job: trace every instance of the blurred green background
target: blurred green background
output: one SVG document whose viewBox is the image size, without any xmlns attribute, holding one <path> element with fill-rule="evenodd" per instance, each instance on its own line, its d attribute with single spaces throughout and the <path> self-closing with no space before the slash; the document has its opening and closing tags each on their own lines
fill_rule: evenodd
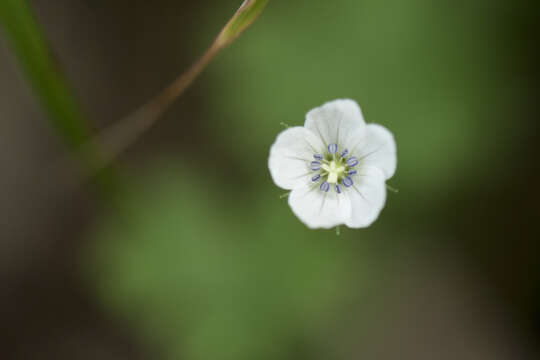
<svg viewBox="0 0 540 360">
<path fill-rule="evenodd" d="M 3 6 L 4 29 L 0 25 L 0 95 L 1 225 L 0 275 L 5 285 L 0 301 L 7 359 L 537 359 L 540 336 L 540 267 L 538 239 L 539 167 L 536 55 L 539 8 L 535 1 L 431 1 L 319 0 L 271 1 L 259 20 L 238 41 L 224 51 L 168 113 L 112 166 L 116 178 L 106 192 L 83 178 L 77 159 L 59 163 L 70 152 L 62 139 L 71 132 L 54 121 L 85 121 L 95 131 L 127 114 L 166 85 L 202 53 L 242 1 L 33 0 L 28 3 L 51 55 L 51 70 L 56 66 L 65 74 L 48 80 L 67 79 L 67 89 L 32 87 L 27 75 L 37 70 L 29 52 L 17 56 L 6 23 L 18 32 L 30 29 Z M 394 133 L 398 147 L 398 171 L 388 183 L 400 192 L 389 194 L 386 206 L 374 226 L 364 230 L 310 231 L 295 218 L 267 170 L 268 149 L 282 128 L 280 122 L 301 126 L 307 111 L 327 101 L 344 97 L 358 100 L 367 122 L 381 123 Z M 51 111 L 47 101 L 56 95 L 75 98 L 83 115 Z"/>
</svg>

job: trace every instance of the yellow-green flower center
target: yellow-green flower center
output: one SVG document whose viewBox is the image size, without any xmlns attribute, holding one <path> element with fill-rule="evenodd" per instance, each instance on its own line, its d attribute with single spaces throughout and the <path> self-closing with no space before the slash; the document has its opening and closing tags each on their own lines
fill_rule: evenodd
<svg viewBox="0 0 540 360">
<path fill-rule="evenodd" d="M 346 168 L 341 160 L 341 159 L 337 160 L 333 160 L 328 163 L 330 164 L 322 164 L 321 167 L 326 173 L 327 171 L 328 176 L 326 181 L 331 184 L 335 184 L 344 176 Z"/>
<path fill-rule="evenodd" d="M 311 180 L 316 183 L 320 181 L 320 190 L 324 192 L 328 192 L 332 184 L 337 194 L 342 194 L 341 185 L 348 187 L 353 186 L 353 179 L 350 177 L 358 172 L 353 169 L 358 163 L 358 159 L 353 156 L 346 158 L 349 150 L 345 149 L 340 153 L 338 153 L 338 144 L 330 144 L 328 147 L 328 152 L 324 155 L 315 153 L 313 156 L 315 160 L 310 163 L 310 167 L 315 173 Z"/>
</svg>

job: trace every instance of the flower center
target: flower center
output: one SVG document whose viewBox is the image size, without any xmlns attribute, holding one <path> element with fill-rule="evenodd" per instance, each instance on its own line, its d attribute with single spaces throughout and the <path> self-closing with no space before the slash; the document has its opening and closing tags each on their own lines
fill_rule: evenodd
<svg viewBox="0 0 540 360">
<path fill-rule="evenodd" d="M 337 144 L 330 144 L 328 147 L 328 152 L 323 155 L 319 154 L 313 154 L 315 161 L 311 161 L 311 169 L 316 173 L 312 178 L 313 183 L 321 181 L 320 190 L 327 193 L 331 184 L 334 185 L 335 191 L 339 194 L 341 194 L 341 185 L 348 187 L 353 186 L 353 179 L 350 177 L 358 173 L 353 168 L 358 164 L 358 160 L 352 156 L 347 158 L 348 150 L 344 149 L 341 153 L 338 154 L 338 148 Z"/>
<path fill-rule="evenodd" d="M 324 171 L 328 173 L 327 178 L 327 182 L 331 184 L 336 184 L 342 178 L 346 168 L 343 164 L 343 159 L 338 159 L 340 160 L 333 160 L 328 164 L 322 164 L 321 167 Z"/>
</svg>

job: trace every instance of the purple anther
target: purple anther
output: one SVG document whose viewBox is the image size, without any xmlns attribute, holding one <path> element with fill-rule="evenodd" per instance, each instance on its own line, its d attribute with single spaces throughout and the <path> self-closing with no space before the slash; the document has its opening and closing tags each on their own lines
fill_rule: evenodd
<svg viewBox="0 0 540 360">
<path fill-rule="evenodd" d="M 347 176 L 342 179 L 342 184 L 347 187 L 349 187 L 353 185 L 353 180 L 348 176 Z"/>
<path fill-rule="evenodd" d="M 341 152 L 340 157 L 343 158 L 348 154 L 348 150 L 346 148 L 345 150 Z"/>
<path fill-rule="evenodd" d="M 339 185 L 337 183 L 335 186 L 335 191 L 339 194 L 341 194 L 341 189 Z"/>
<path fill-rule="evenodd" d="M 321 166 L 321 163 L 318 161 L 312 161 L 311 164 L 311 169 L 314 171 L 319 170 Z"/>
<path fill-rule="evenodd" d="M 312 181 L 314 182 L 318 181 L 321 177 L 321 176 L 320 174 L 316 174 L 316 175 L 312 177 Z"/>
<path fill-rule="evenodd" d="M 353 167 L 357 165 L 358 163 L 358 162 L 357 158 L 353 157 L 349 157 L 351 158 L 347 159 L 347 164 L 349 167 Z"/>
<path fill-rule="evenodd" d="M 320 190 L 325 191 L 323 192 L 328 192 L 328 191 L 330 187 L 330 185 L 326 182 L 322 182 L 320 186 Z"/>
<path fill-rule="evenodd" d="M 337 148 L 338 148 L 337 144 L 331 144 L 329 145 L 328 146 L 328 152 L 331 154 L 333 154 L 337 152 Z"/>
<path fill-rule="evenodd" d="M 357 174 L 357 171 L 355 170 L 350 170 L 346 173 L 349 175 L 353 175 Z"/>
<path fill-rule="evenodd" d="M 313 157 L 317 160 L 322 160 L 323 158 L 323 156 L 319 154 L 314 154 Z"/>
</svg>

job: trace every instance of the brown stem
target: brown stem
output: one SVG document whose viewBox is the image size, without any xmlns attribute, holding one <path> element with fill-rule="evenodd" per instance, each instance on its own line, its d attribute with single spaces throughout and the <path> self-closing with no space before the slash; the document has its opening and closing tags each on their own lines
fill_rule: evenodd
<svg viewBox="0 0 540 360">
<path fill-rule="evenodd" d="M 106 128 L 93 139 L 91 144 L 87 144 L 85 149 L 101 149 L 99 168 L 94 170 L 99 170 L 111 162 L 128 147 L 143 133 L 151 127 L 156 121 L 183 92 L 187 89 L 219 52 L 222 47 L 214 43 L 189 69 L 153 98 L 134 112 L 117 122 Z"/>
<path fill-rule="evenodd" d="M 168 108 L 193 82 L 220 51 L 232 42 L 251 24 L 264 8 L 269 0 L 245 0 L 235 14 L 219 34 L 210 48 L 184 73 L 149 101 L 134 112 L 106 128 L 88 143 L 82 147 L 82 153 L 93 160 L 94 166 L 93 171 L 99 171 L 112 162 L 119 154 L 136 141 L 138 137 L 151 127 L 156 121 Z M 101 152 L 96 155 L 96 149 Z"/>
</svg>

